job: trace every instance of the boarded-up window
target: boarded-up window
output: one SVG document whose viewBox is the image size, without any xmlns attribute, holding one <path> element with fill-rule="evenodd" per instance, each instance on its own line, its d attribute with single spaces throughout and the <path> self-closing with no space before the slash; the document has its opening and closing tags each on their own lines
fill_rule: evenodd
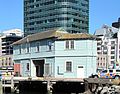
<svg viewBox="0 0 120 94">
<path fill-rule="evenodd" d="M 67 61 L 66 64 L 66 72 L 72 72 L 72 62 L 71 61 Z"/>
<path fill-rule="evenodd" d="M 50 71 L 50 65 L 49 64 L 45 64 L 45 74 L 46 76 L 49 75 Z"/>
</svg>

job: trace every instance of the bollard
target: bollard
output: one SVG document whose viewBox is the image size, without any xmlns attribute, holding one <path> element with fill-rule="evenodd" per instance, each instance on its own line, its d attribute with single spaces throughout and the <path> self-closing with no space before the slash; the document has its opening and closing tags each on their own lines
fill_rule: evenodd
<svg viewBox="0 0 120 94">
<path fill-rule="evenodd" d="M 11 91 L 12 93 L 15 92 L 14 86 L 13 75 L 11 78 Z"/>
<path fill-rule="evenodd" d="M 51 88 L 52 86 L 51 82 L 48 80 L 47 83 L 47 88 L 48 94 L 52 94 Z"/>
<path fill-rule="evenodd" d="M 0 83 L 0 94 L 3 94 L 2 82 L 1 80 Z"/>
</svg>

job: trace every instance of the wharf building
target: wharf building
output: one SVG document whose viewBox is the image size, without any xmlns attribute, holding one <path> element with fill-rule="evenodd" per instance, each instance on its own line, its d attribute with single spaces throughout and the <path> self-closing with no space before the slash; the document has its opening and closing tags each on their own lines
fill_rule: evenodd
<svg viewBox="0 0 120 94">
<path fill-rule="evenodd" d="M 68 32 L 71 33 L 88 33 L 89 23 L 89 0 L 24 0 L 24 34 L 25 36 L 36 33 L 56 28 L 62 28 Z"/>
<path fill-rule="evenodd" d="M 98 53 L 97 58 L 97 69 L 99 70 L 109 68 L 120 68 L 119 65 L 120 67 L 120 30 L 119 32 L 118 28 L 112 27 L 111 26 L 103 25 L 102 28 L 96 30 L 95 34 L 97 37 L 97 55 Z"/>
<path fill-rule="evenodd" d="M 96 73 L 96 65 L 97 49 L 96 51 L 97 46 L 96 42 L 93 36 L 85 33 L 73 34 L 69 33 L 64 30 L 60 30 L 54 29 L 55 30 L 50 30 L 42 32 L 37 33 L 35 34 L 29 35 L 18 41 L 13 43 L 13 58 L 16 66 L 19 66 L 19 71 L 18 69 L 15 73 L 20 75 L 17 76 L 28 77 L 26 76 L 35 77 L 45 77 L 64 78 L 84 78 L 89 77 L 92 73 Z"/>
<path fill-rule="evenodd" d="M 4 76 L 6 73 L 10 75 L 14 73 L 14 68 L 13 53 L 13 48 L 11 44 L 16 41 L 17 41 L 22 38 L 23 32 L 19 29 L 9 29 L 11 30 L 6 30 L 1 32 L 0 37 L 0 70 Z"/>
</svg>

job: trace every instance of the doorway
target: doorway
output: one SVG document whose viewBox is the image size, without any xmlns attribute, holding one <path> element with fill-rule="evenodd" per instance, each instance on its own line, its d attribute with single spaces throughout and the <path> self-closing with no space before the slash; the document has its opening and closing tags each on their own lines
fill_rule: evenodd
<svg viewBox="0 0 120 94">
<path fill-rule="evenodd" d="M 44 60 L 33 60 L 34 65 L 35 63 L 36 71 L 36 76 L 39 77 L 43 77 L 44 71 Z"/>
<path fill-rule="evenodd" d="M 77 66 L 77 78 L 85 78 L 84 73 L 84 66 L 79 66 L 81 65 Z"/>
</svg>

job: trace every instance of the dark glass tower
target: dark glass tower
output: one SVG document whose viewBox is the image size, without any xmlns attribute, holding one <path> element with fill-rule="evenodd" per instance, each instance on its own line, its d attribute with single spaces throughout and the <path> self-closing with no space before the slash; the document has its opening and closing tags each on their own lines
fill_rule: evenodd
<svg viewBox="0 0 120 94">
<path fill-rule="evenodd" d="M 89 23 L 89 0 L 24 0 L 24 32 L 25 36 L 31 34 L 44 31 L 47 30 L 57 28 L 62 28 L 66 30 L 67 32 L 72 33 L 79 33 L 83 32 L 84 33 L 88 33 Z"/>
<path fill-rule="evenodd" d="M 112 25 L 113 27 L 118 28 L 120 29 L 120 18 L 118 18 L 118 22 L 113 22 Z"/>
</svg>

